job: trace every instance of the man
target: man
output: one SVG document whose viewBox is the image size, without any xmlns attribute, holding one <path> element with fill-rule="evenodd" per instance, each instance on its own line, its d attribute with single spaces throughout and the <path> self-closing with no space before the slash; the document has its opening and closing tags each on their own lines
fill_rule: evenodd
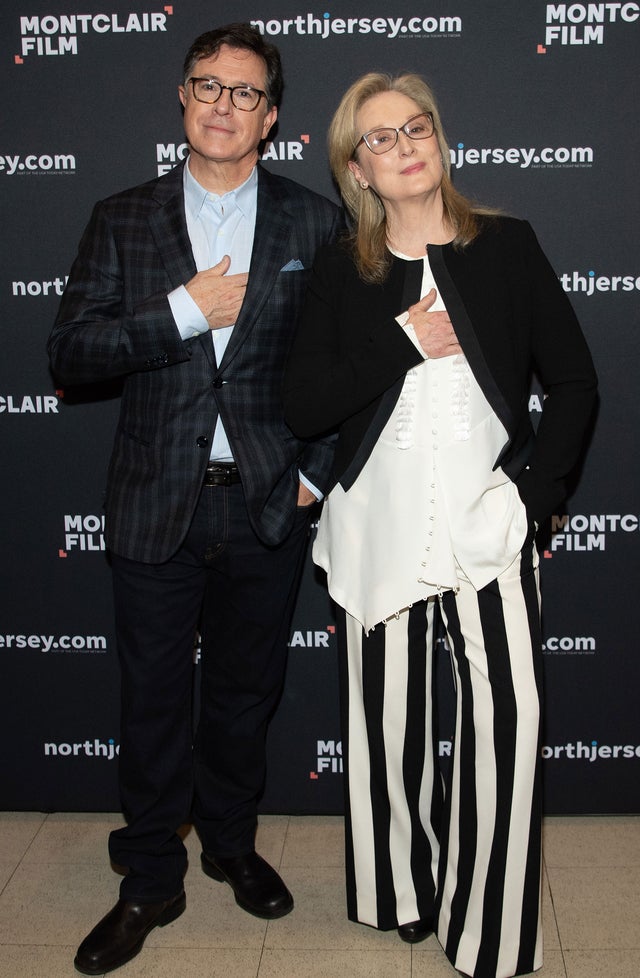
<svg viewBox="0 0 640 978">
<path fill-rule="evenodd" d="M 99 974 L 116 968 L 137 954 L 150 930 L 174 920 L 185 908 L 186 851 L 176 829 L 191 817 L 202 841 L 202 868 L 211 878 L 229 883 L 241 908 L 262 918 L 278 918 L 293 909 L 293 898 L 278 875 L 254 850 L 257 800 L 264 782 L 266 725 L 282 688 L 290 617 L 308 530 L 310 506 L 326 487 L 331 455 L 329 444 L 301 442 L 284 424 L 280 393 L 281 378 L 314 251 L 337 233 L 342 221 L 338 207 L 291 181 L 270 174 L 258 165 L 259 146 L 275 123 L 283 84 L 278 51 L 248 25 L 235 24 L 201 35 L 187 54 L 180 96 L 190 154 L 186 164 L 160 178 L 97 204 L 81 244 L 49 343 L 53 373 L 66 385 L 123 377 L 122 406 L 108 475 L 106 532 L 113 572 L 117 640 L 122 673 L 121 794 L 127 826 L 110 834 L 110 858 L 127 869 L 117 904 L 80 945 L 74 964 L 84 974 Z M 200 620 L 203 645 L 200 712 L 196 738 L 192 738 L 191 681 L 194 635 Z"/>
</svg>

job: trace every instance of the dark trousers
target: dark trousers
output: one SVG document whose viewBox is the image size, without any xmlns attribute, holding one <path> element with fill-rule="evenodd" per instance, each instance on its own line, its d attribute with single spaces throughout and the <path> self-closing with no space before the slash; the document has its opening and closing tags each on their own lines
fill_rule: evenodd
<svg viewBox="0 0 640 978">
<path fill-rule="evenodd" d="M 122 898 L 146 901 L 166 900 L 180 891 L 187 864 L 186 850 L 176 830 L 192 818 L 206 852 L 220 856 L 239 855 L 253 850 L 257 816 L 257 801 L 264 783 L 266 727 L 281 693 L 286 661 L 288 631 L 308 535 L 309 509 L 299 509 L 292 533 L 279 548 L 263 546 L 250 527 L 241 486 L 204 488 L 189 533 L 178 553 L 163 565 L 149 565 L 114 556 L 113 566 L 116 630 L 122 677 L 122 709 L 119 772 L 122 807 L 128 824 L 110 835 L 109 851 L 113 862 L 129 868 L 120 888 Z M 199 623 L 202 640 L 199 719 L 194 736 L 192 711 L 194 641 Z"/>
</svg>

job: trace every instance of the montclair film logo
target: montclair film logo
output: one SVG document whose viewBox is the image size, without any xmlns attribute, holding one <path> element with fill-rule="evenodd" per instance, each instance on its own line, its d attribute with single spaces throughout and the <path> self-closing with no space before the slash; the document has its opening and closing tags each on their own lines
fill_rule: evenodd
<svg viewBox="0 0 640 978">
<path fill-rule="evenodd" d="M 316 743 L 316 750 L 317 754 L 315 766 L 310 772 L 309 776 L 310 780 L 318 780 L 321 774 L 343 774 L 343 750 L 341 741 L 333 739 L 322 740 L 318 739 Z M 450 757 L 452 752 L 452 740 L 440 740 L 438 749 L 439 757 Z"/>
<path fill-rule="evenodd" d="M 267 141 L 264 146 L 261 158 L 265 161 L 278 161 L 299 162 L 303 160 L 304 147 L 310 144 L 310 134 L 300 134 L 299 139 L 289 140 Z M 171 170 L 189 155 L 188 143 L 184 142 L 180 144 L 172 143 L 156 143 L 156 152 L 157 175 L 161 176 Z"/>
<path fill-rule="evenodd" d="M 64 519 L 64 546 L 57 551 L 60 558 L 66 558 L 70 551 L 95 552 L 101 552 L 106 550 L 104 534 L 105 524 L 105 515 L 99 515 L 65 514 Z"/>
<path fill-rule="evenodd" d="M 330 639 L 335 637 L 336 629 L 336 625 L 327 625 L 326 630 L 294 630 L 288 643 L 289 648 L 329 648 Z"/>
<path fill-rule="evenodd" d="M 21 45 L 19 54 L 14 55 L 14 63 L 20 66 L 29 55 L 50 56 L 78 55 L 79 37 L 91 34 L 132 34 L 162 32 L 167 31 L 167 18 L 173 14 L 173 6 L 167 5 L 160 12 L 124 13 L 69 14 L 38 16 L 20 16 Z"/>
<path fill-rule="evenodd" d="M 605 551 L 609 534 L 636 534 L 640 528 L 640 517 L 634 514 L 589 514 L 563 515 L 554 514 L 551 519 L 551 537 L 548 548 L 542 555 L 546 558 L 552 558 L 557 551 L 576 552 Z"/>
<path fill-rule="evenodd" d="M 0 415 L 5 413 L 11 415 L 18 414 L 22 415 L 27 414 L 58 414 L 59 403 L 56 395 L 37 395 L 25 394 L 21 395 L 9 394 L 4 395 L 0 395 Z"/>
<path fill-rule="evenodd" d="M 44 756 L 49 757 L 58 757 L 87 758 L 112 760 L 119 755 L 120 747 L 112 737 L 105 743 L 97 739 L 76 743 L 60 743 L 48 742 L 44 743 Z"/>
<path fill-rule="evenodd" d="M 546 22 L 544 43 L 537 44 L 537 53 L 543 55 L 552 46 L 573 46 L 604 45 L 605 36 L 613 25 L 619 27 L 634 23 L 640 18 L 640 5 L 635 2 L 598 2 L 585 4 L 546 4 Z"/>
<path fill-rule="evenodd" d="M 309 778 L 312 780 L 317 780 L 321 774 L 343 774 L 342 742 L 338 740 L 330 739 L 328 740 L 317 740 L 317 759 L 315 768 L 310 771 Z"/>
</svg>

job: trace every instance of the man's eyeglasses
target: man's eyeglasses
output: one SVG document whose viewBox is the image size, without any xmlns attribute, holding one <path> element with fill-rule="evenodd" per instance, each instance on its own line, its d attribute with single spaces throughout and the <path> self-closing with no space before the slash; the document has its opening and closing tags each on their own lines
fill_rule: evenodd
<svg viewBox="0 0 640 978">
<path fill-rule="evenodd" d="M 220 98 L 224 90 L 229 91 L 233 106 L 244 111 L 255 111 L 262 97 L 266 97 L 266 92 L 248 85 L 229 86 L 223 85 L 214 79 L 202 77 L 192 77 L 187 81 L 191 82 L 194 98 L 199 101 L 210 104 L 216 103 Z"/>
<path fill-rule="evenodd" d="M 397 144 L 400 131 L 413 140 L 427 139 L 434 133 L 434 125 L 431 113 L 422 113 L 411 118 L 402 126 L 397 128 L 389 127 L 378 128 L 365 133 L 360 139 L 354 148 L 354 153 L 363 142 L 372 153 L 379 155 L 389 151 Z"/>
</svg>

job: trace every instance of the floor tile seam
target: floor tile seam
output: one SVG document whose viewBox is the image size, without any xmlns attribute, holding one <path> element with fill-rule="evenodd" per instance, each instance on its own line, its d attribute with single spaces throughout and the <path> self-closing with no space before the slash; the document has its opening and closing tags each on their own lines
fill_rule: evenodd
<svg viewBox="0 0 640 978">
<path fill-rule="evenodd" d="M 2 888 L 0 888 L 0 897 L 15 873 L 24 860 L 38 836 L 42 830 L 50 815 L 46 813 L 37 813 L 44 816 L 38 825 L 36 830 L 26 846 L 23 850 L 18 860 L 14 864 L 13 872 Z M 8 860 L 8 864 L 10 865 L 15 860 Z M 15 813 L 18 814 L 26 814 L 24 813 Z"/>
<path fill-rule="evenodd" d="M 287 856 L 285 864 L 288 868 L 308 868 L 317 865 L 318 859 L 312 853 L 307 856 Z M 337 856 L 335 860 L 327 859 L 322 856 L 321 861 L 323 867 L 332 868 L 344 868 L 344 861 L 339 861 Z"/>
<path fill-rule="evenodd" d="M 107 857 L 101 856 L 91 860 L 74 859 L 60 855 L 59 857 L 53 856 L 49 857 L 45 854 L 31 855 L 27 854 L 21 858 L 20 862 L 26 864 L 49 865 L 58 865 L 62 864 L 72 866 L 93 866 L 97 868 L 104 867 L 109 868 L 111 872 L 118 876 L 125 875 L 114 870 L 110 865 Z"/>
<path fill-rule="evenodd" d="M 568 977 L 567 963 L 565 957 L 564 950 L 561 943 L 559 949 L 561 956 L 563 969 L 565 978 L 569 978 Z M 556 931 L 558 931 L 557 922 L 556 920 Z M 544 956 L 544 949 L 543 954 Z M 559 932 L 558 935 L 559 938 Z"/>
<path fill-rule="evenodd" d="M 54 949 L 71 949 L 74 953 L 78 945 L 74 943 L 64 942 L 59 943 L 54 941 L 35 942 L 31 940 L 23 942 L 15 939 L 10 941 L 4 941 L 0 942 L 0 949 L 5 948 L 13 948 L 23 950 L 27 948 Z"/>
<path fill-rule="evenodd" d="M 45 941 L 32 941 L 25 943 L 14 940 L 0 940 L 0 948 L 9 948 L 13 947 L 17 948 L 32 947 L 39 947 L 43 948 L 52 947 L 75 947 L 75 943 L 58 944 Z"/>
<path fill-rule="evenodd" d="M 287 946 L 278 947 L 272 946 L 263 948 L 265 952 L 286 952 L 295 953 L 303 951 L 307 952 L 326 952 L 335 951 L 349 953 L 403 956 L 409 956 L 413 950 L 420 954 L 438 955 L 442 953 L 441 947 L 418 949 L 406 948 L 399 944 L 391 947 L 382 947 L 344 946 L 340 945 L 324 946 Z"/>
<path fill-rule="evenodd" d="M 588 945 L 582 941 L 574 946 L 567 944 L 561 946 L 561 951 L 574 952 L 582 952 L 586 953 L 593 952 L 626 952 L 631 951 L 636 952 L 640 952 L 640 943 L 636 943 L 631 945 L 626 944 L 622 945 L 617 943 L 613 945 L 605 946 L 598 945 L 594 946 Z"/>
<path fill-rule="evenodd" d="M 628 859 L 620 862 L 592 863 L 575 862 L 567 863 L 559 863 L 546 861 L 546 865 L 548 869 L 561 869 L 580 870 L 603 869 L 640 869 L 640 862 L 630 861 Z"/>
<path fill-rule="evenodd" d="M 571 812 L 567 811 L 563 812 L 544 811 L 543 816 L 544 820 L 554 819 L 563 820 L 568 823 L 573 819 L 581 819 L 587 822 L 591 821 L 595 824 L 602 823 L 606 820 L 610 820 L 612 823 L 619 819 L 633 819 L 639 817 L 636 809 L 617 811 L 586 811 L 581 808 L 580 810 Z"/>
<path fill-rule="evenodd" d="M 264 947 L 264 940 L 262 947 L 261 947 L 255 975 L 254 978 L 259 978 L 259 975 L 264 955 L 265 945 Z"/>
<path fill-rule="evenodd" d="M 262 953 L 263 948 L 260 944 L 250 945 L 245 942 L 241 944 L 223 943 L 214 943 L 216 944 L 198 942 L 188 943 L 182 942 L 174 944 L 164 943 L 155 943 L 153 939 L 147 938 L 145 944 L 145 948 L 157 951 L 175 951 L 179 952 L 192 951 L 200 951 L 204 952 L 219 951 Z"/>
<path fill-rule="evenodd" d="M 282 868 L 284 853 L 291 823 L 291 816 L 287 816 L 286 824 L 284 832 L 277 867 L 279 871 Z"/>
<path fill-rule="evenodd" d="M 593 953 L 606 955 L 611 954 L 626 954 L 630 952 L 634 953 L 640 950 L 636 948 L 620 948 L 616 947 L 610 948 L 586 948 L 583 945 L 579 948 L 567 948 L 567 955 L 571 956 L 576 954 L 588 956 Z"/>
<path fill-rule="evenodd" d="M 16 875 L 21 864 L 19 861 L 14 867 L 5 882 L 0 888 L 0 901 L 1 901 Z"/>
<path fill-rule="evenodd" d="M 313 943 L 307 943 L 303 937 L 299 941 L 284 944 L 278 943 L 265 943 L 264 949 L 270 951 L 275 950 L 279 951 L 296 950 L 315 951 L 338 950 L 351 950 L 355 951 L 376 950 L 389 950 L 386 948 L 374 947 L 368 948 L 359 944 L 327 943 L 321 943 L 317 940 Z"/>
<path fill-rule="evenodd" d="M 543 863 L 544 875 L 546 878 L 553 917 L 555 927 L 555 931 L 559 944 L 561 950 L 562 950 L 562 946 L 555 902 L 553 890 L 548 871 L 548 865 L 544 856 L 543 857 Z"/>
<path fill-rule="evenodd" d="M 89 859 L 63 852 L 41 853 L 27 853 L 19 859 L 21 863 L 31 863 L 39 865 L 57 865 L 62 864 L 72 866 L 93 866 L 97 868 L 107 868 L 115 877 L 122 877 L 126 875 L 125 871 L 118 868 L 115 864 L 111 862 L 107 853 L 97 853 Z"/>
</svg>

